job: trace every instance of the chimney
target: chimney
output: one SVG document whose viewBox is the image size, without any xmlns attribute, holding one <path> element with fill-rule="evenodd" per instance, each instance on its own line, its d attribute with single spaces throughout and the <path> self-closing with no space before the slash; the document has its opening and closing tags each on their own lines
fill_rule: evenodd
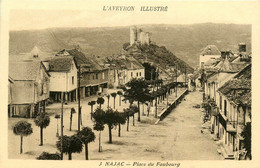
<svg viewBox="0 0 260 168">
<path fill-rule="evenodd" d="M 239 42 L 238 47 L 239 52 L 246 52 L 246 43 L 240 43 Z"/>
</svg>

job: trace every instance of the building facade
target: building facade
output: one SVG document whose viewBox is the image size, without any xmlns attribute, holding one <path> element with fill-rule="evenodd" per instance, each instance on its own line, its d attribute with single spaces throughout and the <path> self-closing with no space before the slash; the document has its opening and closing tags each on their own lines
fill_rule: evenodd
<svg viewBox="0 0 260 168">
<path fill-rule="evenodd" d="M 218 48 L 214 45 L 209 45 L 205 47 L 202 51 L 200 55 L 200 59 L 199 66 L 201 68 L 203 68 L 205 63 L 212 59 L 212 60 L 217 59 L 221 57 L 221 53 Z"/>
<path fill-rule="evenodd" d="M 25 62 L 10 62 L 9 67 L 9 76 L 11 76 L 14 82 L 12 88 L 12 100 L 10 106 L 11 112 L 10 117 L 24 117 L 28 118 L 31 117 L 35 117 L 40 111 L 45 111 L 46 103 L 49 97 L 49 91 L 50 75 L 41 61 L 27 61 Z"/>
<path fill-rule="evenodd" d="M 63 100 L 66 102 L 76 101 L 77 99 L 77 87 L 78 69 L 74 58 L 70 56 L 55 56 L 55 57 L 47 62 L 46 66 L 51 76 L 50 79 L 50 97 L 53 101 L 57 102 L 61 101 L 62 97 L 62 92 L 63 94 Z"/>
</svg>

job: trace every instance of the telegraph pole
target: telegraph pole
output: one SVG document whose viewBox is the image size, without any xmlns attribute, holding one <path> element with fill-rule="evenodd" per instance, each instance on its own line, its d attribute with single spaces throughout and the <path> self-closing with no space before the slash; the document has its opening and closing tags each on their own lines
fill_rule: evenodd
<svg viewBox="0 0 260 168">
<path fill-rule="evenodd" d="M 81 116 L 81 112 L 80 101 L 80 75 L 81 75 L 80 71 L 80 67 L 79 65 L 78 74 L 78 131 L 80 131 Z"/>
<path fill-rule="evenodd" d="M 61 152 L 61 160 L 63 160 L 63 92 L 61 92 L 61 141 L 60 139 L 61 143 L 61 150 L 60 148 Z"/>
<path fill-rule="evenodd" d="M 187 87 L 187 68 L 185 64 L 185 87 Z"/>
<path fill-rule="evenodd" d="M 177 88 L 178 90 L 177 86 L 178 86 L 177 82 L 178 72 L 177 67 L 178 69 L 178 65 L 176 63 L 176 98 L 177 96 Z"/>
</svg>

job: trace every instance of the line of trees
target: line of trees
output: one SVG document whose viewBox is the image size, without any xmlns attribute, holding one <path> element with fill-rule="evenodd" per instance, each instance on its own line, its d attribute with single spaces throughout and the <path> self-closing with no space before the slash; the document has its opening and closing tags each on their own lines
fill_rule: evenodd
<svg viewBox="0 0 260 168">
<path fill-rule="evenodd" d="M 91 107 L 91 119 L 94 123 L 93 128 L 94 130 L 99 131 L 99 144 L 98 151 L 101 152 L 102 151 L 101 140 L 101 133 L 104 129 L 105 125 L 107 125 L 109 134 L 109 143 L 112 143 L 112 128 L 118 128 L 118 136 L 121 137 L 121 125 L 122 125 L 127 123 L 127 131 L 129 131 L 130 116 L 133 118 L 133 126 L 135 126 L 135 113 L 138 113 L 138 121 L 141 121 L 140 108 L 140 103 L 146 104 L 159 97 L 165 98 L 166 94 L 170 89 L 175 87 L 175 84 L 162 85 L 162 80 L 147 81 L 143 79 L 133 79 L 125 85 L 127 87 L 123 87 L 123 91 L 114 92 L 109 95 L 106 95 L 109 101 L 110 96 L 114 98 L 113 104 L 113 108 L 109 107 L 109 103 L 106 110 L 101 109 L 105 101 L 103 97 L 98 97 L 96 101 L 91 101 L 87 104 Z M 64 135 L 62 142 L 60 137 L 59 137 L 56 145 L 58 150 L 61 151 L 61 146 L 64 153 L 68 155 L 68 159 L 71 160 L 73 153 L 78 153 L 82 152 L 83 146 L 85 147 L 85 159 L 88 160 L 88 144 L 94 141 L 96 137 L 94 133 L 90 127 L 83 127 L 82 129 L 72 136 Z M 14 126 L 13 131 L 15 135 L 21 136 L 20 154 L 23 152 L 22 143 L 23 145 L 23 138 L 32 134 L 33 130 L 30 123 L 24 121 L 20 121 Z M 43 129 L 49 126 L 50 122 L 50 117 L 44 112 L 40 112 L 34 120 L 35 125 L 40 128 L 40 146 L 44 145 L 43 144 Z M 119 106 L 121 105 L 121 97 L 125 98 L 122 101 L 129 101 L 130 104 L 128 108 L 124 109 L 123 112 L 118 112 L 115 107 L 116 103 L 115 102 L 117 95 L 119 96 Z M 37 159 L 49 159 L 58 160 L 61 158 L 57 156 L 57 153 L 52 154 L 47 152 L 43 152 Z M 70 130 L 71 132 L 73 114 L 77 111 L 72 107 L 70 115 Z M 59 136 L 58 131 L 58 121 L 60 116 L 56 114 L 55 119 L 57 119 L 57 132 L 56 136 Z M 151 92 L 149 85 L 158 88 Z M 93 108 L 95 104 L 98 104 L 98 108 L 94 110 Z M 136 102 L 137 106 L 132 103 Z"/>
</svg>

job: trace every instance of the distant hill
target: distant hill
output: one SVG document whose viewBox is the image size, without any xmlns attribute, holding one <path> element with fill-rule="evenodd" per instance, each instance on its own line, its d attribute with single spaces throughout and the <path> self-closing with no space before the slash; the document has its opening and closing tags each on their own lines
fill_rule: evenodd
<svg viewBox="0 0 260 168">
<path fill-rule="evenodd" d="M 115 27 L 93 28 L 52 28 L 41 30 L 11 31 L 10 34 L 10 49 L 9 53 L 12 55 L 31 51 L 36 44 L 41 50 L 47 52 L 57 52 L 65 48 L 70 49 L 77 45 L 81 47 L 82 51 L 88 55 L 98 55 L 102 57 L 120 53 L 124 43 L 129 42 L 129 26 L 124 27 Z M 248 51 L 251 51 L 251 25 L 226 24 L 222 24 L 202 23 L 204 24 L 180 25 L 143 25 L 137 26 L 145 30 L 152 33 L 151 40 L 159 46 L 164 46 L 175 55 L 193 67 L 197 67 L 199 60 L 199 54 L 202 48 L 209 44 L 214 44 L 221 50 L 222 48 L 236 51 L 238 42 L 246 42 L 247 44 Z"/>
</svg>

